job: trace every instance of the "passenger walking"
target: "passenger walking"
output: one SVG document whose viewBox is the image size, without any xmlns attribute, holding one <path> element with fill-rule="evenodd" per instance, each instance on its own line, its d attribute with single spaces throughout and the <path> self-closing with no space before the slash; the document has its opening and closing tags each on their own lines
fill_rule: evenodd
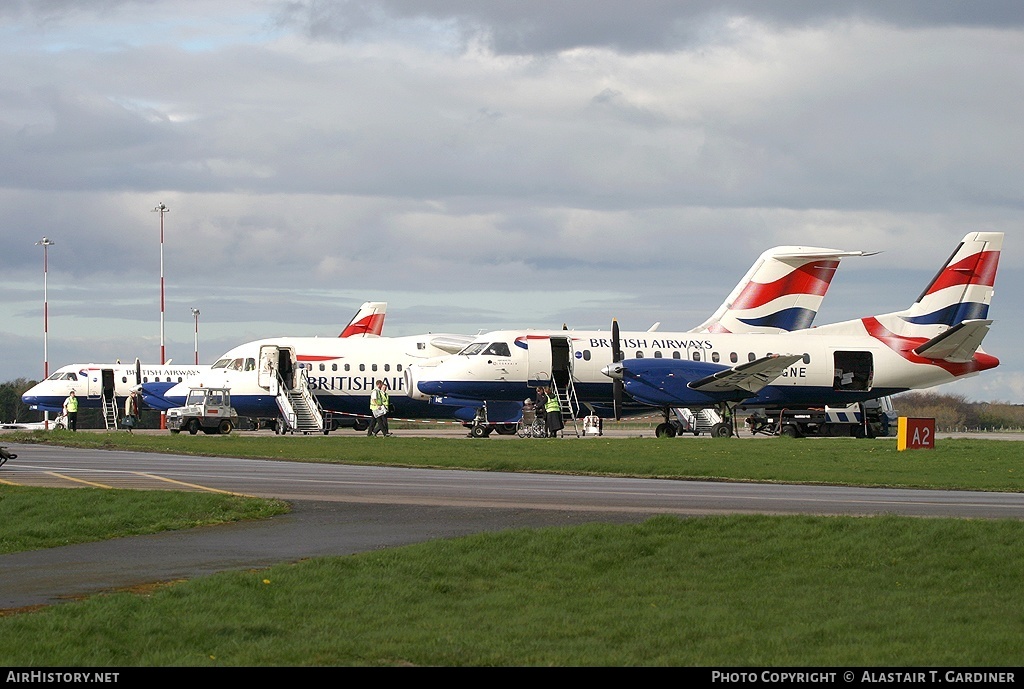
<svg viewBox="0 0 1024 689">
<path fill-rule="evenodd" d="M 386 438 L 392 436 L 389 430 L 388 421 L 388 416 L 390 405 L 389 395 L 386 390 L 387 384 L 385 380 L 381 379 L 377 381 L 376 387 L 371 396 L 370 403 L 370 407 L 373 419 L 367 432 L 367 436 L 375 436 L 377 432 L 381 432 Z"/>
<path fill-rule="evenodd" d="M 138 391 L 132 390 L 125 401 L 125 415 L 123 423 L 128 432 L 132 433 L 135 426 L 139 418 L 140 411 L 139 406 Z"/>
<path fill-rule="evenodd" d="M 68 396 L 63 403 L 63 410 L 67 417 L 68 430 L 77 432 L 77 419 L 79 407 L 79 403 L 74 390 L 71 390 Z"/>
</svg>

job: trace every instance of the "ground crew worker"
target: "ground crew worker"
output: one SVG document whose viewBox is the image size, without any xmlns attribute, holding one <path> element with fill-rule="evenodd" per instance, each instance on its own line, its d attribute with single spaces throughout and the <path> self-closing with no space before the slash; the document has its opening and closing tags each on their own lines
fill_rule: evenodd
<svg viewBox="0 0 1024 689">
<path fill-rule="evenodd" d="M 548 437 L 557 437 L 559 431 L 564 428 L 562 417 L 560 402 L 556 393 L 552 390 L 548 395 L 545 404 L 545 414 L 548 433 Z"/>
<path fill-rule="evenodd" d="M 367 433 L 368 436 L 374 436 L 378 431 L 383 433 L 385 437 L 391 436 L 388 425 L 388 416 L 390 405 L 389 396 L 386 390 L 386 381 L 382 379 L 377 381 L 376 387 L 370 398 L 370 407 L 373 419 Z"/>
<path fill-rule="evenodd" d="M 68 429 L 72 431 L 77 431 L 77 418 L 79 407 L 79 403 L 74 390 L 71 390 L 63 405 L 63 409 L 66 414 L 67 418 Z"/>
</svg>

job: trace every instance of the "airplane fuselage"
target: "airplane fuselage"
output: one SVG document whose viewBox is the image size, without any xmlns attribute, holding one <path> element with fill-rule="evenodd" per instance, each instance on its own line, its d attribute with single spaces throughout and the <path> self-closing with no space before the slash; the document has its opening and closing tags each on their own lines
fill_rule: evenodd
<svg viewBox="0 0 1024 689">
<path fill-rule="evenodd" d="M 746 399 L 773 405 L 798 404 L 848 404 L 947 382 L 997 366 L 998 360 L 979 351 L 971 361 L 957 364 L 923 359 L 911 351 L 925 339 L 897 337 L 864 322 L 861 334 L 829 334 L 815 330 L 773 334 L 708 334 L 627 332 L 619 335 L 623 355 L 631 367 L 646 372 L 642 383 L 625 378 L 627 392 L 639 402 L 661 406 L 679 406 L 738 401 L 737 394 L 701 393 L 686 387 L 689 382 L 772 354 L 801 355 L 800 360 L 786 367 L 769 385 Z M 439 365 L 427 368 L 414 366 L 406 375 L 416 397 L 447 396 L 484 400 L 521 400 L 534 395 L 536 386 L 550 386 L 552 378 L 571 378 L 580 402 L 601 404 L 612 401 L 612 380 L 602 371 L 612 363 L 612 337 L 608 331 L 498 331 L 479 336 L 475 344 Z"/>
<path fill-rule="evenodd" d="M 137 384 L 137 376 L 142 384 L 159 382 L 173 384 L 193 379 L 210 367 L 205 365 L 140 365 L 137 372 L 135 364 L 68 364 L 60 368 L 46 379 L 38 383 L 22 395 L 22 401 L 30 407 L 45 411 L 61 411 L 64 401 L 73 389 L 76 394 L 81 408 L 101 408 L 104 389 L 112 390 L 118 399 L 126 397 Z"/>
</svg>

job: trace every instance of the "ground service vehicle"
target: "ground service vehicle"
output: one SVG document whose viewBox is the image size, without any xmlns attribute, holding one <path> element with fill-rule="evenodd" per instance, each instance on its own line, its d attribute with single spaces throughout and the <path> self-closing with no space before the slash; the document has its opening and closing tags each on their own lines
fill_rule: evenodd
<svg viewBox="0 0 1024 689">
<path fill-rule="evenodd" d="M 211 388 L 197 387 L 190 389 L 184 406 L 170 409 L 166 412 L 166 426 L 173 435 L 185 430 L 194 436 L 201 430 L 208 434 L 229 434 L 238 424 L 238 415 L 231 405 L 229 388 Z"/>
</svg>

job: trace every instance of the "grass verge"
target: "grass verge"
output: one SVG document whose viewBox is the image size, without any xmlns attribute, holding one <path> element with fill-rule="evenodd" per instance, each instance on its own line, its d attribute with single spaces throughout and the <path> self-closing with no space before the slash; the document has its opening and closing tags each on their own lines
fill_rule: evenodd
<svg viewBox="0 0 1024 689">
<path fill-rule="evenodd" d="M 1024 603 L 1018 593 L 1019 573 L 1024 565 L 1023 526 L 1020 522 L 931 519 L 735 516 L 685 519 L 662 517 L 634 526 L 595 525 L 481 535 L 345 557 L 319 559 L 253 572 L 227 573 L 175 585 L 144 595 L 114 594 L 0 620 L 0 662 L 10 666 L 324 665 L 555 666 L 994 666 L 1019 664 L 1019 641 L 1024 630 Z"/>
<path fill-rule="evenodd" d="M 287 512 L 288 505 L 281 501 L 229 495 L 192 492 L 111 490 L 89 488 L 55 489 L 0 485 L 0 553 L 6 553 L 102 540 L 123 536 L 144 534 L 242 520 L 263 518 Z"/>
</svg>

